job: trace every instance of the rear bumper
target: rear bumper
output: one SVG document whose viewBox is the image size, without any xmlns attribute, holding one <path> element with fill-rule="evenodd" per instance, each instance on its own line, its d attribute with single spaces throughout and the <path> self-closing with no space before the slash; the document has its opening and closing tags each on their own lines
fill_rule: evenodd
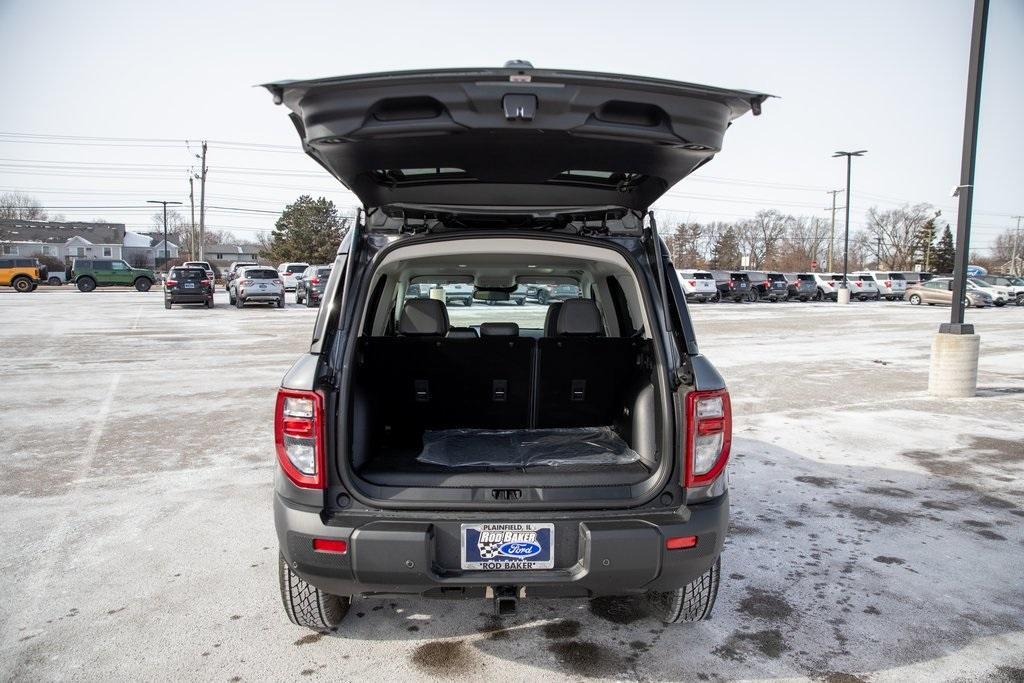
<svg viewBox="0 0 1024 683">
<path fill-rule="evenodd" d="M 702 291 L 700 292 L 695 291 L 691 292 L 686 292 L 685 295 L 687 301 L 707 301 L 713 299 L 717 295 L 717 291 Z"/>
<path fill-rule="evenodd" d="M 165 299 L 173 303 L 204 303 L 209 300 L 213 299 L 214 294 L 211 290 L 210 292 L 182 293 L 165 293 Z"/>
<path fill-rule="evenodd" d="M 253 293 L 242 292 L 238 296 L 244 301 L 264 301 L 271 302 L 276 301 L 282 297 L 284 293 L 280 292 L 266 293 L 267 292 Z"/>
<path fill-rule="evenodd" d="M 659 512 L 558 516 L 533 513 L 514 516 L 470 514 L 438 520 L 438 515 L 383 519 L 371 513 L 341 515 L 325 525 L 318 510 L 294 507 L 275 493 L 275 521 L 281 551 L 296 573 L 313 585 L 331 594 L 404 594 L 437 597 L 484 597 L 487 587 L 517 586 L 533 597 L 582 597 L 664 591 L 682 587 L 706 571 L 720 554 L 728 524 L 728 493 L 708 503 Z M 461 571 L 461 523 L 490 521 L 551 522 L 555 524 L 554 569 L 529 571 Z M 312 538 L 346 539 L 349 550 L 344 554 L 323 553 L 312 550 Z M 697 547 L 683 550 L 665 550 L 665 540 L 672 536 L 698 536 Z"/>
</svg>

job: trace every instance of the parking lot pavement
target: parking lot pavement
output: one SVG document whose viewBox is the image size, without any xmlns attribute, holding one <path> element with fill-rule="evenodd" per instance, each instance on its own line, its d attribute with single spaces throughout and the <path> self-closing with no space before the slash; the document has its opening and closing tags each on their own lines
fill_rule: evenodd
<svg viewBox="0 0 1024 683">
<path fill-rule="evenodd" d="M 940 401 L 925 396 L 931 337 L 949 310 L 897 303 L 713 305 L 691 307 L 701 346 L 729 381 L 735 414 L 734 460 L 731 467 L 733 523 L 723 559 L 723 581 L 712 621 L 666 629 L 632 600 L 564 601 L 525 600 L 515 618 L 495 622 L 488 602 L 357 599 L 340 632 L 322 636 L 290 626 L 279 603 L 271 506 L 273 396 L 282 374 L 306 347 L 315 311 L 295 306 L 234 310 L 219 291 L 215 310 L 163 308 L 159 292 L 101 291 L 86 295 L 65 288 L 24 295 L 0 294 L 0 343 L 4 351 L 0 509 L 0 679 L 224 680 L 478 678 L 513 680 L 602 678 L 701 680 L 813 677 L 831 680 L 1020 680 L 1024 672 L 1024 425 L 1024 308 L 967 312 L 982 337 L 978 398 Z"/>
</svg>

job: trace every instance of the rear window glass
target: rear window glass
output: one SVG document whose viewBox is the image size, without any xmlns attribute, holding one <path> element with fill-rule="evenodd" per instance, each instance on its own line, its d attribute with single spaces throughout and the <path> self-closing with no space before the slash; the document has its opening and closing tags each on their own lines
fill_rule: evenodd
<svg viewBox="0 0 1024 683">
<path fill-rule="evenodd" d="M 278 273 L 271 269 L 250 269 L 243 272 L 244 277 L 252 279 L 278 279 Z"/>
<path fill-rule="evenodd" d="M 332 268 L 321 268 L 317 270 L 317 276 L 322 278 L 330 275 Z"/>
<path fill-rule="evenodd" d="M 906 279 L 902 273 L 896 273 L 892 272 L 888 274 L 890 280 L 904 280 Z"/>
<path fill-rule="evenodd" d="M 292 273 L 300 273 L 308 268 L 310 264 L 300 263 L 293 263 L 287 265 L 285 270 Z"/>
<path fill-rule="evenodd" d="M 785 281 L 786 279 L 784 275 L 780 273 L 769 273 L 769 279 L 773 281 Z"/>
<path fill-rule="evenodd" d="M 733 273 L 730 275 L 731 279 L 736 280 L 749 281 L 749 276 L 745 273 Z"/>
<path fill-rule="evenodd" d="M 858 277 L 864 281 L 874 281 L 874 279 L 872 275 L 862 275 Z"/>
<path fill-rule="evenodd" d="M 688 277 L 693 279 L 702 280 L 706 279 L 709 280 L 715 279 L 711 273 L 691 273 Z"/>
<path fill-rule="evenodd" d="M 186 279 L 202 279 L 206 277 L 206 273 L 205 270 L 196 268 L 176 268 L 171 270 L 170 275 L 171 278 Z"/>
<path fill-rule="evenodd" d="M 814 275 L 812 274 L 800 274 L 796 277 L 802 281 L 814 281 Z"/>
</svg>

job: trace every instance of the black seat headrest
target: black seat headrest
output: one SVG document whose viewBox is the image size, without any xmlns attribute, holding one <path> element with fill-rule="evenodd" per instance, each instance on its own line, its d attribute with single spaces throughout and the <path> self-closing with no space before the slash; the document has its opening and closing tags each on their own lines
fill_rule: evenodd
<svg viewBox="0 0 1024 683">
<path fill-rule="evenodd" d="M 501 336 L 506 337 L 519 335 L 519 327 L 516 323 L 510 322 L 485 322 L 480 325 L 480 330 L 481 336 Z"/>
<path fill-rule="evenodd" d="M 546 315 L 544 326 L 544 336 L 548 337 L 557 336 L 556 328 L 558 316 L 562 303 L 561 301 L 550 302 Z"/>
<path fill-rule="evenodd" d="M 405 302 L 400 319 L 398 333 L 404 336 L 443 336 L 448 332 L 449 320 L 445 304 L 439 300 L 431 299 L 413 299 Z"/>
<path fill-rule="evenodd" d="M 600 310 L 594 301 L 589 299 L 570 299 L 564 301 L 558 313 L 556 328 L 557 336 L 603 336 L 604 332 Z"/>
<path fill-rule="evenodd" d="M 477 339 L 479 336 L 478 332 L 473 327 L 452 327 L 445 336 L 450 339 Z"/>
</svg>

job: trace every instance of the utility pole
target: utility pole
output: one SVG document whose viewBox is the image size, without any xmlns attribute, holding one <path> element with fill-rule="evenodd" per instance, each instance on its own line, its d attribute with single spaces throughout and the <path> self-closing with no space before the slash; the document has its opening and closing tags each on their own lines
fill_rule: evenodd
<svg viewBox="0 0 1024 683">
<path fill-rule="evenodd" d="M 881 249 L 882 241 L 881 237 L 876 237 L 876 268 L 881 271 Z"/>
<path fill-rule="evenodd" d="M 165 269 L 169 260 L 168 235 L 167 210 L 167 204 L 178 205 L 182 204 L 181 202 L 160 200 L 147 200 L 147 203 L 162 204 L 163 208 L 164 245 L 164 265 Z"/>
<path fill-rule="evenodd" d="M 835 237 L 835 214 L 837 209 L 836 200 L 836 195 L 844 190 L 832 190 L 826 192 L 832 195 L 831 220 L 831 230 L 828 251 L 828 267 L 827 265 L 828 272 L 832 272 L 833 252 L 833 248 Z"/>
<path fill-rule="evenodd" d="M 199 254 L 196 260 L 205 260 L 205 192 L 206 178 L 208 169 L 206 164 L 207 146 L 207 141 L 203 140 L 201 147 L 201 155 L 196 155 L 201 161 L 201 169 L 200 173 L 197 177 L 201 182 L 200 197 L 199 249 Z"/>
<path fill-rule="evenodd" d="M 190 241 L 191 243 L 190 256 L 194 258 L 196 257 L 196 231 L 195 216 L 194 185 L 194 176 L 190 173 L 189 178 L 190 192 L 189 196 L 190 200 L 191 216 Z"/>
<path fill-rule="evenodd" d="M 851 198 L 851 192 L 852 158 L 863 156 L 868 150 L 858 150 L 852 152 L 838 151 L 833 154 L 833 157 L 845 157 L 847 160 L 847 167 L 845 203 L 845 219 L 844 238 L 843 279 L 841 290 L 837 295 L 837 302 L 844 303 L 849 303 L 848 270 L 849 221 Z"/>
<path fill-rule="evenodd" d="M 1020 270 L 1017 264 L 1020 237 L 1021 235 L 1021 221 L 1024 216 L 1015 216 L 1010 217 L 1016 219 L 1017 225 L 1012 244 L 1011 269 L 1012 274 L 1016 276 L 1020 274 Z"/>
</svg>

